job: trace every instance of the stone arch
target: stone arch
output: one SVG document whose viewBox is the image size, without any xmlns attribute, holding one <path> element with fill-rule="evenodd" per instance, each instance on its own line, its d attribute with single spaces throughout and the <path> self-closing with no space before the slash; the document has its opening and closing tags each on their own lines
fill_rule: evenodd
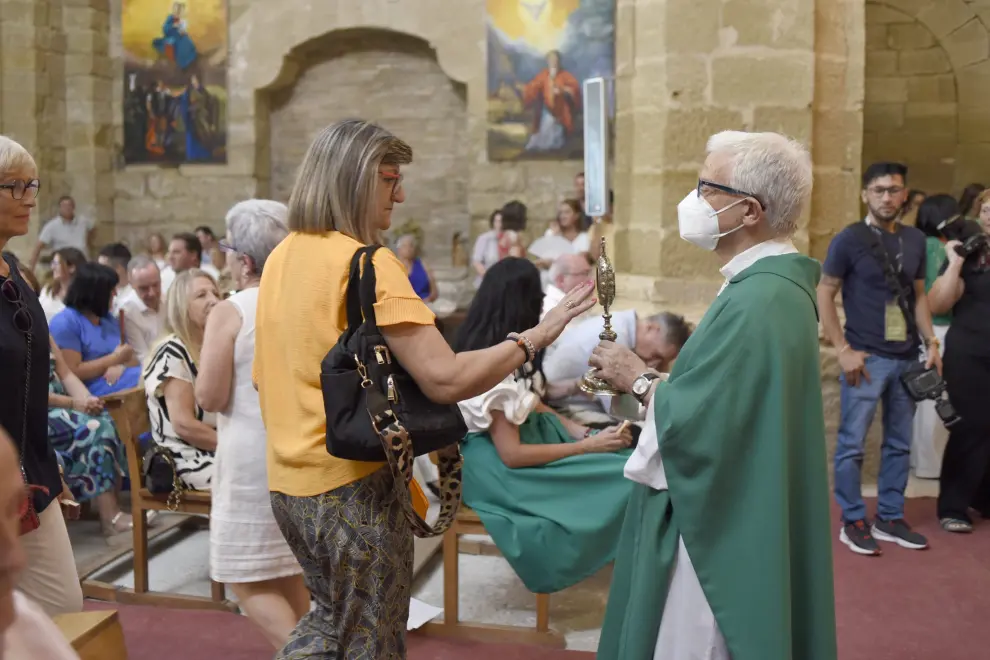
<svg viewBox="0 0 990 660">
<path fill-rule="evenodd" d="M 270 172 L 267 145 L 269 110 L 266 95 L 293 82 L 300 71 L 300 48 L 327 35 L 360 29 L 377 30 L 414 37 L 426 43 L 435 51 L 437 64 L 453 80 L 462 84 L 473 84 L 472 53 L 463 51 L 470 41 L 446 29 L 447 22 L 434 20 L 441 10 L 461 24 L 470 23 L 463 14 L 473 12 L 472 3 L 449 3 L 442 0 L 423 0 L 414 7 L 409 3 L 397 3 L 392 0 L 325 0 L 315 3 L 304 0 L 282 0 L 278 2 L 252 2 L 233 23 L 228 87 L 231 98 L 228 141 L 229 163 L 257 180 L 258 195 L 268 194 Z"/>
<path fill-rule="evenodd" d="M 990 98 L 990 10 L 977 14 L 977 0 L 866 0 L 866 75 L 863 158 L 864 165 L 876 159 L 902 160 L 912 168 L 911 184 L 933 192 L 957 192 L 969 182 L 987 178 L 986 162 L 990 159 L 990 114 L 985 111 L 986 98 Z"/>
<path fill-rule="evenodd" d="M 467 199 L 469 160 L 463 149 L 467 129 L 466 86 L 451 80 L 438 64 L 434 51 L 421 39 L 384 30 L 353 29 L 335 31 L 294 48 L 294 80 L 259 94 L 259 102 L 268 105 L 268 135 L 259 134 L 259 143 L 266 144 L 270 162 L 270 197 L 284 202 L 288 199 L 299 166 L 314 136 L 330 122 L 358 116 L 379 122 L 410 143 L 414 153 L 414 163 L 403 169 L 408 197 L 393 211 L 393 225 L 412 220 L 423 230 L 425 256 L 431 260 L 445 260 L 450 256 L 454 231 L 466 234 L 470 229 Z"/>
<path fill-rule="evenodd" d="M 254 179 L 257 196 L 272 195 L 272 180 L 270 139 L 272 110 L 306 71 L 310 58 L 322 58 L 318 51 L 337 41 L 348 40 L 353 44 L 356 36 L 372 35 L 380 46 L 389 41 L 408 54 L 413 49 L 420 55 L 428 53 L 434 64 L 457 89 L 461 100 L 463 131 L 467 130 L 467 92 L 469 88 L 484 89 L 477 65 L 477 42 L 464 38 L 464 31 L 450 31 L 450 24 L 479 25 L 479 42 L 483 35 L 483 26 L 477 19 L 477 7 L 471 3 L 451 3 L 444 0 L 421 0 L 415 4 L 390 0 L 326 0 L 316 3 L 305 0 L 282 0 L 278 2 L 251 2 L 233 23 L 228 88 L 231 96 L 228 140 L 229 166 Z M 461 230 L 466 236 L 470 226 L 467 195 L 468 163 L 458 164 L 459 180 L 449 182 L 438 203 L 442 206 L 458 195 L 461 211 L 453 211 L 448 203 L 445 211 L 431 218 L 430 222 L 445 223 L 448 233 Z M 450 252 L 451 238 L 431 241 L 431 251 L 445 256 Z M 435 198 L 441 186 L 436 185 L 433 190 L 423 191 L 425 197 Z M 418 164 L 413 164 L 409 176 L 419 176 Z M 451 17 L 449 21 L 435 20 L 441 14 Z M 415 139 L 409 139 L 416 152 Z"/>
</svg>

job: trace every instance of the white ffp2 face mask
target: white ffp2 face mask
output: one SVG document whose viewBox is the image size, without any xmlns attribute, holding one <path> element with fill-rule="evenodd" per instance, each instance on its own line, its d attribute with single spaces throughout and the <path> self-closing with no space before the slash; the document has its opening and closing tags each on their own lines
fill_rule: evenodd
<svg viewBox="0 0 990 660">
<path fill-rule="evenodd" d="M 711 251 L 715 249 L 720 238 L 728 235 L 742 228 L 742 224 L 728 231 L 719 233 L 718 214 L 746 200 L 738 200 L 718 211 L 714 210 L 704 198 L 700 197 L 696 189 L 690 192 L 678 205 L 678 217 L 679 231 L 682 238 L 703 249 Z"/>
</svg>

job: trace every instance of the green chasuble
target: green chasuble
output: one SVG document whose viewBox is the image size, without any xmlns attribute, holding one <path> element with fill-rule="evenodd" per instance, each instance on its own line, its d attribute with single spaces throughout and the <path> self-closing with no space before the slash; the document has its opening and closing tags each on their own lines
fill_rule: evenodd
<svg viewBox="0 0 990 660">
<path fill-rule="evenodd" d="M 654 402 L 658 444 L 669 489 L 661 492 L 639 484 L 630 499 L 621 537 L 598 655 L 599 660 L 652 660 L 680 535 L 733 660 L 835 660 L 837 656 L 824 421 L 822 406 L 816 293 L 820 270 L 818 262 L 797 254 L 765 257 L 731 279 L 682 350 L 668 381 L 658 386 Z"/>
</svg>

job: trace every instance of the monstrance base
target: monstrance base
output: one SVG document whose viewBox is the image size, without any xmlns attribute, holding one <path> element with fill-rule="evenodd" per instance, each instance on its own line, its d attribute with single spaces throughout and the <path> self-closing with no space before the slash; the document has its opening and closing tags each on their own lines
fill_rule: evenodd
<svg viewBox="0 0 990 660">
<path fill-rule="evenodd" d="M 611 384 L 597 376 L 597 369 L 591 369 L 583 376 L 579 385 L 579 389 L 583 392 L 594 395 L 602 395 L 617 396 L 622 393 L 615 389 Z"/>
</svg>

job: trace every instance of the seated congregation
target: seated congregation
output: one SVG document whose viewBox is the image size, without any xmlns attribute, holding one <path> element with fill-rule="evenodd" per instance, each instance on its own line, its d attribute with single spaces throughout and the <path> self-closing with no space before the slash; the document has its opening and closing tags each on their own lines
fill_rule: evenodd
<svg viewBox="0 0 990 660">
<path fill-rule="evenodd" d="M 131 516 L 120 508 L 120 490 L 129 476 L 124 447 L 103 399 L 136 388 L 144 390 L 153 450 L 140 458 L 156 467 L 135 481 L 166 495 L 174 488 L 170 471 L 162 483 L 153 483 L 159 467 L 172 468 L 182 490 L 211 491 L 211 578 L 231 585 L 242 609 L 251 614 L 253 592 L 263 593 L 268 581 L 285 588 L 282 612 L 267 602 L 257 614 L 274 646 L 280 646 L 310 604 L 298 565 L 271 516 L 263 474 L 265 438 L 252 381 L 253 352 L 244 339 L 251 336 L 258 267 L 268 255 L 255 250 L 232 280 L 240 291 L 225 299 L 212 275 L 193 267 L 179 273 L 158 305 L 147 297 L 139 305 L 158 316 L 161 329 L 140 365 L 125 333 L 138 293 L 132 288 L 124 300 L 115 300 L 119 276 L 108 266 L 79 260 L 64 281 L 63 306 L 51 318 L 49 437 L 75 501 L 91 502 L 108 537 L 132 532 Z M 570 367 L 573 373 L 548 382 L 546 357 L 538 357 L 534 370 L 512 374 L 487 392 L 458 403 L 469 431 L 462 444 L 464 459 L 464 505 L 477 514 L 498 550 L 533 594 L 555 593 L 591 576 L 612 560 L 631 484 L 621 473 L 639 426 L 609 415 L 598 401 L 576 389 L 602 323 L 593 316 L 566 333 L 553 346 L 556 362 Z M 497 344 L 510 328 L 535 326 L 545 309 L 539 269 L 526 259 L 506 257 L 487 270 L 453 345 L 457 351 L 479 350 Z M 690 330 L 681 318 L 666 313 L 640 321 L 633 310 L 616 314 L 621 339 L 657 368 L 668 368 Z M 128 268 L 132 284 L 146 268 L 158 269 L 148 257 L 135 257 Z M 582 406 L 599 411 L 598 423 L 585 424 L 563 413 L 579 411 Z M 239 451 L 217 452 L 226 426 L 226 437 L 236 437 Z M 262 232 L 254 209 L 255 216 L 243 216 L 244 232 Z M 267 521 L 244 521 L 251 509 L 266 511 Z M 559 268 L 551 268 L 556 283 L 571 284 Z M 251 537 L 251 552 L 234 549 Z M 275 246 L 279 228 L 274 233 L 261 241 Z M 234 257 L 227 264 L 237 269 L 243 262 Z M 232 234 L 240 217 L 232 212 Z M 217 472 L 224 487 L 216 488 Z"/>
</svg>

